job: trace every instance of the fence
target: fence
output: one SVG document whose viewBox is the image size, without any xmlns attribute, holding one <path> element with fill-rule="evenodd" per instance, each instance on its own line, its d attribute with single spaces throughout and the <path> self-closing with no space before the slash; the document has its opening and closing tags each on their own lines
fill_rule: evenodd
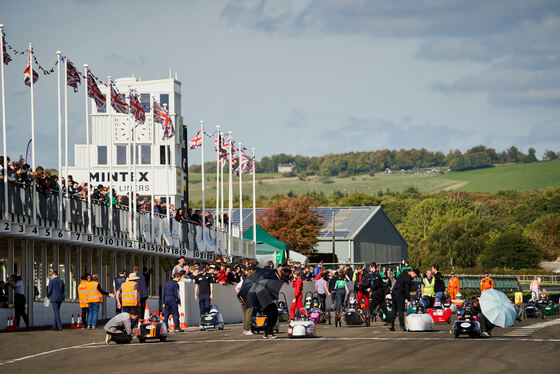
<svg viewBox="0 0 560 374">
<path fill-rule="evenodd" d="M 8 183 L 8 202 L 6 207 L 4 199 L 5 184 L 0 182 L 0 209 L 2 216 L 7 208 L 9 219 L 12 223 L 34 224 L 33 215 L 33 204 L 36 204 L 36 225 L 43 228 L 65 229 L 73 233 L 93 234 L 103 236 L 109 236 L 116 239 L 130 239 L 136 242 L 139 249 L 146 249 L 150 246 L 164 246 L 191 250 L 199 258 L 211 258 L 205 254 L 211 253 L 220 254 L 225 256 L 255 258 L 255 247 L 253 242 L 235 237 L 230 237 L 225 230 L 212 227 L 205 230 L 199 225 L 193 222 L 178 222 L 172 216 L 168 219 L 166 215 L 146 213 L 139 213 L 133 214 L 126 206 L 117 206 L 109 207 L 106 202 L 92 200 L 90 211 L 87 201 L 71 196 L 63 196 L 62 203 L 62 217 L 63 227 L 59 227 L 60 203 L 58 193 L 48 194 L 36 190 L 34 197 L 32 189 L 15 183 Z M 88 233 L 91 218 L 92 233 Z M 133 229 L 136 221 L 136 230 Z"/>
</svg>

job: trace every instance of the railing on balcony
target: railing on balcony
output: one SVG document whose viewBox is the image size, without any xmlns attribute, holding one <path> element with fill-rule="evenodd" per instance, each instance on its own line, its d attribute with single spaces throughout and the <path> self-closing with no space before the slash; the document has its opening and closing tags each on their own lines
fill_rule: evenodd
<svg viewBox="0 0 560 374">
<path fill-rule="evenodd" d="M 111 209 L 106 202 L 91 201 L 91 232 L 89 232 L 90 214 L 87 201 L 81 197 L 64 196 L 62 200 L 62 227 L 60 227 L 59 214 L 60 210 L 58 193 L 50 194 L 37 191 L 33 200 L 33 189 L 14 183 L 8 183 L 8 203 L 6 208 L 4 201 L 4 183 L 0 182 L 0 220 L 4 220 L 4 211 L 8 211 L 8 223 L 14 223 L 15 227 L 5 227 L 1 232 L 7 233 L 34 234 L 54 240 L 77 242 L 84 245 L 112 246 L 166 254 L 180 254 L 203 259 L 212 259 L 218 254 L 230 257 L 238 257 L 255 258 L 255 247 L 253 242 L 235 237 L 230 238 L 226 230 L 210 227 L 203 231 L 201 225 L 187 221 L 178 221 L 172 217 L 168 219 L 166 215 L 137 212 L 134 219 L 128 207 L 115 205 Z M 36 227 L 33 218 L 33 203 L 36 203 Z"/>
</svg>

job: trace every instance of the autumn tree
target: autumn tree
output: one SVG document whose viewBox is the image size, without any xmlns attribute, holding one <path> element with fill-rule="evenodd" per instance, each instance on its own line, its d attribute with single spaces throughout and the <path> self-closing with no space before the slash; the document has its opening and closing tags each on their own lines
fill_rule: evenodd
<svg viewBox="0 0 560 374">
<path fill-rule="evenodd" d="M 317 242 L 318 233 L 323 224 L 319 219 L 316 213 L 312 209 L 314 206 L 314 200 L 304 195 L 297 197 L 279 199 L 268 208 L 259 219 L 259 224 L 270 234 L 276 238 L 290 245 L 290 249 L 297 251 L 305 255 L 309 255 L 314 251 L 314 247 Z"/>
</svg>

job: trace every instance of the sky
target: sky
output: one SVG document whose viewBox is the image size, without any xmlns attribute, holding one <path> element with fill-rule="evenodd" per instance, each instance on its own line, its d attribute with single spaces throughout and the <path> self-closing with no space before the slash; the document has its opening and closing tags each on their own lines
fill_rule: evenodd
<svg viewBox="0 0 560 374">
<path fill-rule="evenodd" d="M 524 152 L 534 146 L 540 159 L 545 150 L 560 151 L 560 2 L 556 0 L 461 1 L 443 0 L 362 1 L 305 0 L 189 1 L 115 1 L 93 0 L 21 1 L 0 0 L 0 23 L 4 24 L 7 41 L 16 48 L 25 49 L 31 41 L 40 64 L 51 68 L 59 49 L 80 67 L 87 62 L 95 76 L 116 78 L 134 75 L 144 80 L 166 78 L 170 68 L 182 83 L 182 113 L 190 135 L 195 133 L 201 119 L 213 130 L 217 124 L 233 132 L 234 139 L 256 149 L 257 157 L 280 153 L 313 155 L 382 149 L 421 148 L 446 152 L 452 149 L 465 150 L 480 143 L 501 151 L 514 144 Z M 6 94 L 9 155 L 23 155 L 30 136 L 30 96 L 22 77 L 26 58 L 12 56 L 13 60 L 6 68 Z M 57 166 L 57 75 L 41 76 L 35 87 L 35 109 L 38 165 Z M 83 87 L 78 94 L 69 93 L 70 144 L 85 143 Z M 189 151 L 190 163 L 200 163 L 200 151 Z M 207 160 L 216 159 L 209 150 Z"/>
</svg>

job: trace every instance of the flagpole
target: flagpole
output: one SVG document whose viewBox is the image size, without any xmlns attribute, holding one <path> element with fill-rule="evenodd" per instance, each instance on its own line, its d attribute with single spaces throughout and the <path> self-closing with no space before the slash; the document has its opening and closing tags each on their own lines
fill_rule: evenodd
<svg viewBox="0 0 560 374">
<path fill-rule="evenodd" d="M 239 215 L 239 221 L 240 219 L 239 228 L 239 238 L 242 239 L 243 235 L 243 207 L 242 203 L 243 199 L 242 194 L 242 177 L 243 173 L 242 162 L 242 143 L 240 142 L 238 148 L 239 146 L 238 159 L 239 182 L 239 208 L 240 206 Z"/>
<path fill-rule="evenodd" d="M 134 216 L 133 211 L 133 206 L 132 175 L 132 166 L 133 158 L 132 147 L 131 143 L 133 131 L 134 121 L 131 125 L 130 120 L 130 116 L 127 116 L 127 121 L 129 125 L 129 137 L 127 146 L 128 164 L 128 169 L 129 179 L 128 183 L 129 207 L 130 224 L 129 229 L 129 233 L 131 240 L 134 240 L 135 235 L 133 225 Z M 132 108 L 131 101 L 132 103 L 131 96 L 132 94 L 130 90 L 130 86 L 127 86 L 127 88 L 129 99 L 129 108 Z"/>
<path fill-rule="evenodd" d="M 86 130 L 86 135 L 87 157 L 87 187 L 88 195 L 87 193 L 88 216 L 88 231 L 91 235 L 92 231 L 92 219 L 91 198 L 92 190 L 90 173 L 91 175 L 91 159 L 89 143 L 89 118 L 88 95 L 88 90 L 86 87 L 85 92 L 85 114 L 86 122 L 85 120 Z M 84 64 L 85 76 L 87 80 L 86 84 L 90 83 L 89 82 L 88 69 L 88 64 Z"/>
<path fill-rule="evenodd" d="M 233 132 L 229 131 L 229 174 L 228 185 L 229 189 L 228 196 L 228 229 L 229 251 L 228 255 L 231 259 L 232 253 L 232 219 L 233 197 L 232 174 L 232 163 L 233 159 L 232 148 L 233 141 L 232 137 L 232 133 Z"/>
<path fill-rule="evenodd" d="M 150 195 L 151 201 L 151 239 L 152 243 L 155 242 L 155 230 L 154 220 L 155 200 L 154 187 L 155 173 L 154 162 L 155 156 L 155 152 L 153 152 L 154 148 L 154 137 L 152 137 L 152 142 L 151 147 L 152 151 L 150 152 L 151 160 L 151 178 L 150 182 L 151 186 L 150 185 L 151 197 Z M 152 134 L 155 129 L 155 114 L 152 109 Z M 154 98 L 152 98 L 153 103 Z"/>
<path fill-rule="evenodd" d="M 219 169 L 220 175 L 220 184 L 219 189 L 220 187 L 220 206 L 221 204 L 220 210 L 222 217 L 222 228 L 226 229 L 225 228 L 224 217 L 225 208 L 224 201 L 224 166 L 222 163 L 221 158 L 220 161 Z"/>
<path fill-rule="evenodd" d="M 132 223 L 134 235 L 134 240 L 139 240 L 138 233 L 137 210 L 138 203 L 137 200 L 137 196 L 136 171 L 136 167 L 138 159 L 138 151 L 136 141 L 136 129 L 140 123 L 133 122 L 132 133 L 132 141 L 133 147 L 132 152 L 133 171 L 131 176 L 132 188 L 133 192 L 132 193 L 134 196 L 132 208 L 133 219 Z"/>
<path fill-rule="evenodd" d="M 202 181 L 201 185 L 202 191 L 202 223 L 203 247 L 202 251 L 206 251 L 206 241 L 205 232 L 206 228 L 205 221 L 206 212 L 205 201 L 205 179 L 204 156 L 204 121 L 200 121 L 201 145 L 201 169 Z"/>
<path fill-rule="evenodd" d="M 32 45 L 33 44 L 29 43 L 29 57 L 30 73 L 31 77 L 30 82 L 31 108 L 31 125 L 32 157 L 32 169 L 36 174 L 36 165 L 35 142 L 35 131 L 34 108 L 34 82 L 33 57 Z M 33 184 L 33 207 L 32 211 L 33 217 L 33 224 L 37 226 L 37 207 L 36 190 L 37 176 Z"/>
<path fill-rule="evenodd" d="M 252 177 L 253 181 L 253 240 L 256 247 L 256 190 L 255 185 L 256 165 L 253 169 L 253 173 Z M 252 163 L 256 163 L 255 156 L 255 148 L 252 148 L 252 154 L 253 160 L 252 158 Z"/>
<path fill-rule="evenodd" d="M 2 99 L 1 103 L 2 107 L 2 121 L 3 143 L 3 152 L 4 160 L 3 158 L 4 178 L 4 218 L 7 222 L 9 217 L 8 200 L 8 196 L 9 192 L 8 183 L 7 140 L 6 108 L 5 101 L 5 84 L 4 61 L 4 43 L 3 24 L 0 24 L 0 42 L 1 58 L 0 62 L 1 88 Z"/>
<path fill-rule="evenodd" d="M 110 144 L 108 152 L 109 172 L 109 198 L 110 196 L 109 205 L 109 219 L 110 233 L 112 237 L 114 236 L 113 219 L 113 203 L 114 199 L 112 182 L 112 169 L 113 163 L 112 158 L 113 146 L 112 121 L 112 117 L 110 112 L 112 105 L 107 105 L 107 112 L 109 119 Z M 112 85 L 111 76 L 108 76 L 109 88 L 109 93 L 108 97 L 109 101 L 112 100 Z"/>
<path fill-rule="evenodd" d="M 170 193 L 169 189 L 170 187 L 169 179 L 171 172 L 171 156 L 169 138 L 169 131 L 167 136 L 165 142 L 166 166 L 166 201 L 167 205 L 166 214 L 168 223 L 170 224 L 170 205 L 171 207 L 170 200 Z M 165 129 L 164 132 L 165 134 Z"/>
<path fill-rule="evenodd" d="M 62 189 L 62 175 L 63 177 L 62 168 L 62 124 L 61 101 L 61 82 L 60 69 L 61 51 L 57 51 L 57 85 L 58 107 L 57 105 L 58 113 L 58 165 L 59 187 L 58 195 L 59 199 L 59 229 L 62 229 L 63 221 L 63 212 Z"/>
<path fill-rule="evenodd" d="M 64 150 L 65 158 L 65 173 L 66 195 L 66 217 L 67 229 L 70 230 L 70 208 L 68 186 L 68 177 L 69 173 L 68 166 L 68 89 L 67 85 L 68 71 L 68 60 L 66 56 L 64 59 L 64 70 L 65 74 L 64 85 L 64 132 L 65 152 Z M 87 85 L 86 90 L 87 92 Z"/>
<path fill-rule="evenodd" d="M 221 141 L 220 134 L 220 127 L 218 124 L 216 127 L 216 141 L 215 141 L 217 157 L 216 172 L 216 210 L 215 219 L 216 227 L 222 227 L 220 217 L 221 217 L 219 208 L 220 198 L 220 192 L 219 188 L 220 184 L 220 175 L 219 171 L 220 161 L 220 145 Z"/>
</svg>

